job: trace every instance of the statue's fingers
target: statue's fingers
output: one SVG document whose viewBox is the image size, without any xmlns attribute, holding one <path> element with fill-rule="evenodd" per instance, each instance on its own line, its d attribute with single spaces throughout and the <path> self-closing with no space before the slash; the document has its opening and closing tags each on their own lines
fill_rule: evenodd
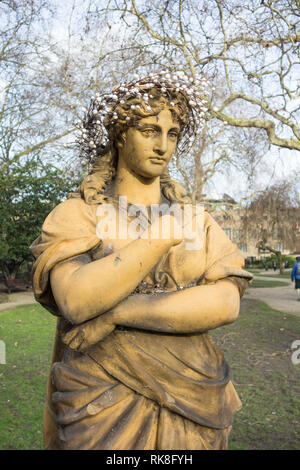
<svg viewBox="0 0 300 470">
<path fill-rule="evenodd" d="M 94 330 L 93 335 L 85 336 L 85 337 L 80 345 L 77 349 L 81 352 L 85 352 L 88 348 L 94 345 L 108 336 L 115 329 L 115 325 L 110 324 L 102 327 L 102 328 L 99 332 L 99 329 L 96 334 Z"/>
<path fill-rule="evenodd" d="M 69 345 L 70 343 L 75 337 L 78 333 L 78 328 L 76 327 L 77 328 L 73 328 L 68 332 L 64 335 L 63 335 L 62 339 L 65 344 Z"/>
<path fill-rule="evenodd" d="M 95 343 L 99 341 L 93 342 L 88 339 L 84 339 L 78 348 L 78 351 L 81 352 L 86 352 L 89 347 L 93 346 L 93 344 L 97 344 Z"/>
<path fill-rule="evenodd" d="M 86 337 L 82 342 L 78 348 L 79 351 L 82 352 L 86 352 L 86 350 L 100 341 L 105 337 L 108 335 L 104 332 L 101 332 L 101 333 L 97 335 L 93 335 L 93 337 Z"/>
<path fill-rule="evenodd" d="M 80 330 L 79 330 L 77 334 L 72 340 L 69 344 L 69 347 L 74 350 L 79 350 L 80 347 L 85 338 L 85 336 L 84 331 Z"/>
</svg>

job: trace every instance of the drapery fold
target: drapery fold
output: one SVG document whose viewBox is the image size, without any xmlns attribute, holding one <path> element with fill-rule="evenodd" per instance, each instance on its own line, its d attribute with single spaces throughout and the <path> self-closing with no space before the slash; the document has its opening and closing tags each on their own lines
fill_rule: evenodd
<svg viewBox="0 0 300 470">
<path fill-rule="evenodd" d="M 72 326 L 59 318 L 51 369 L 47 389 L 47 401 L 44 418 L 45 448 L 104 449 L 161 449 L 225 448 L 235 412 L 242 406 L 230 379 L 230 371 L 226 361 L 207 333 L 189 335 L 167 334 L 123 328 L 118 328 L 103 340 L 93 346 L 84 354 L 72 352 L 62 341 L 62 336 Z M 33 275 L 33 283 L 36 299 L 54 315 L 61 316 L 51 289 L 50 276 L 51 269 L 58 263 L 84 253 L 89 253 L 92 261 L 103 257 L 103 246 L 96 233 L 97 222 L 96 205 L 89 205 L 79 198 L 64 201 L 53 210 L 45 220 L 41 235 L 31 246 L 31 251 L 36 258 Z M 207 212 L 204 213 L 203 244 L 199 250 L 186 250 L 184 241 L 169 250 L 145 278 L 145 282 L 154 285 L 159 285 L 165 292 L 197 284 L 213 283 L 220 279 L 250 280 L 252 276 L 243 269 L 244 258 L 241 253 Z M 170 423 L 174 423 L 175 429 L 169 430 Z"/>
</svg>

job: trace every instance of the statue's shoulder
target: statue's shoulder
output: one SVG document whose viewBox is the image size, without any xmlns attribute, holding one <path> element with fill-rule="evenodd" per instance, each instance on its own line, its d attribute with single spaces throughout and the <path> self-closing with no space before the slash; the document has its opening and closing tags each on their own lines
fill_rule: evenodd
<svg viewBox="0 0 300 470">
<path fill-rule="evenodd" d="M 90 222 L 94 221 L 95 217 L 96 208 L 92 205 L 87 204 L 81 197 L 77 198 L 72 197 L 65 200 L 60 203 L 50 212 L 45 221 L 45 223 L 58 224 L 73 226 L 77 226 L 83 222 L 89 220 Z"/>
<path fill-rule="evenodd" d="M 188 211 L 186 210 L 190 210 L 194 216 L 196 215 L 203 216 L 206 222 L 212 219 L 207 209 L 204 205 L 205 204 L 197 203 L 193 203 L 189 201 L 185 202 L 180 204 L 182 209 Z"/>
</svg>

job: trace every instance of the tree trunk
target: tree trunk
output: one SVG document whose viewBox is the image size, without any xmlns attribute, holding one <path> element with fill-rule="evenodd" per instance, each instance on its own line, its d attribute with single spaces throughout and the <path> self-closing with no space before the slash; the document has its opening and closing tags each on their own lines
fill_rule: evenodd
<svg viewBox="0 0 300 470">
<path fill-rule="evenodd" d="M 282 253 L 280 251 L 276 250 L 268 245 L 264 244 L 266 243 L 262 241 L 260 241 L 258 245 L 259 248 L 270 251 L 272 253 L 274 253 L 278 261 L 278 263 L 280 274 L 284 274 L 284 269 L 282 257 Z"/>
<path fill-rule="evenodd" d="M 22 262 L 8 263 L 3 262 L 0 264 L 0 268 L 1 270 L 5 280 L 11 280 L 15 279 L 18 272 L 21 266 Z"/>
<path fill-rule="evenodd" d="M 277 254 L 279 263 L 280 274 L 284 274 L 284 267 L 282 258 L 282 254 L 280 251 L 278 255 Z"/>
</svg>

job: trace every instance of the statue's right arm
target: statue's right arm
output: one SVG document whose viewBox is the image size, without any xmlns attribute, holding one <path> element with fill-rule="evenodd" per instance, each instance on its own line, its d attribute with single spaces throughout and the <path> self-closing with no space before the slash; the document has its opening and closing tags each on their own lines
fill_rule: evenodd
<svg viewBox="0 0 300 470">
<path fill-rule="evenodd" d="M 155 240 L 139 238 L 113 253 L 96 261 L 92 261 L 89 255 L 85 254 L 57 264 L 51 271 L 50 276 L 51 287 L 56 302 L 62 315 L 73 324 L 78 324 L 93 318 L 111 309 L 130 294 L 156 264 L 164 253 L 174 244 L 174 240 L 167 239 Z"/>
</svg>

